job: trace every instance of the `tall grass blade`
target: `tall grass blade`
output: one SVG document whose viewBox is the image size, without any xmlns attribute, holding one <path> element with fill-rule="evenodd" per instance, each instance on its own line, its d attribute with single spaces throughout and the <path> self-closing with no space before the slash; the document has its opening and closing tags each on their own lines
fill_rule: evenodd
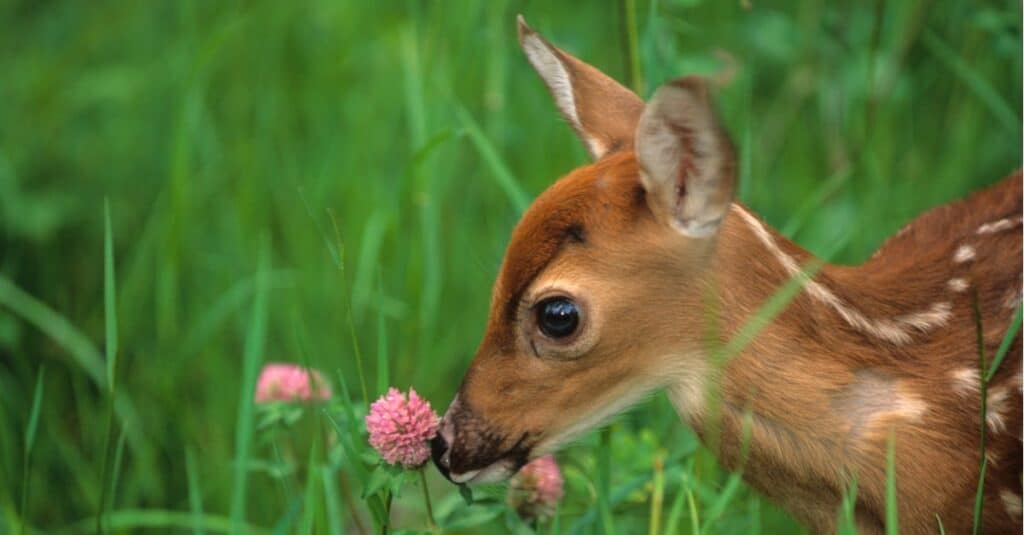
<svg viewBox="0 0 1024 535">
<path fill-rule="evenodd" d="M 126 436 L 127 435 L 123 427 L 120 432 L 114 452 L 113 470 L 110 481 L 110 503 L 116 503 L 118 484 L 120 480 Z"/>
<path fill-rule="evenodd" d="M 611 427 L 603 427 L 600 432 L 600 444 L 598 454 L 598 480 L 597 491 L 598 509 L 600 516 L 602 534 L 610 535 L 615 533 L 614 521 L 612 516 L 610 500 L 611 476 L 611 439 L 612 431 Z"/>
<path fill-rule="evenodd" d="M 318 455 L 317 450 L 318 441 L 314 440 L 311 445 L 307 463 L 307 469 L 306 486 L 303 498 L 303 511 L 302 520 L 298 533 L 316 533 L 317 499 L 316 489 L 321 485 L 315 476 L 315 474 L 320 471 L 317 459 Z"/>
<path fill-rule="evenodd" d="M 265 237 L 261 242 L 258 264 L 257 287 L 252 315 L 245 342 L 242 369 L 242 378 L 238 401 L 235 438 L 235 455 L 233 471 L 231 506 L 231 522 L 240 527 L 245 520 L 246 511 L 248 459 L 253 427 L 253 395 L 258 369 L 263 357 L 267 315 L 269 259 L 269 246 Z M 238 532 L 233 528 L 232 533 Z"/>
<path fill-rule="evenodd" d="M 894 433 L 890 433 L 888 441 L 886 468 L 886 492 L 885 527 L 887 535 L 898 535 L 899 531 L 898 518 L 898 507 L 896 487 L 895 456 L 895 438 Z"/>
<path fill-rule="evenodd" d="M 678 526 L 681 520 L 683 509 L 685 505 L 687 493 L 687 478 L 684 471 L 682 477 L 682 483 L 674 499 L 665 522 L 665 535 L 675 535 L 678 531 Z M 689 471 L 689 468 L 684 469 Z"/>
<path fill-rule="evenodd" d="M 385 393 L 390 383 L 390 368 L 389 363 L 387 329 L 386 318 L 383 307 L 378 307 L 377 314 L 377 360 L 376 364 L 377 380 L 376 385 L 377 389 L 377 393 Z M 382 282 L 379 284 L 380 290 L 383 294 Z"/>
<path fill-rule="evenodd" d="M 977 535 L 982 532 L 982 523 L 984 496 L 984 486 L 987 470 L 987 459 L 985 454 L 987 445 L 987 391 L 989 374 L 985 371 L 989 368 L 986 362 L 982 318 L 980 310 L 977 289 L 972 292 L 972 310 L 975 323 L 979 375 L 981 376 L 980 393 L 981 406 L 979 455 L 980 459 L 979 477 L 977 485 L 973 513 L 972 534 Z M 1013 331 L 1013 325 L 1009 330 Z"/>
<path fill-rule="evenodd" d="M 1017 134 L 1020 130 L 1020 118 L 1014 110 L 979 72 L 953 50 L 937 35 L 933 31 L 926 29 L 920 36 L 927 49 L 944 63 L 975 94 L 1007 131 Z"/>
<path fill-rule="evenodd" d="M 509 199 L 518 213 L 524 212 L 529 205 L 530 199 L 489 140 L 486 137 L 470 113 L 460 104 L 456 104 L 455 111 L 457 117 L 473 145 L 486 165 L 491 171 L 492 176 Z"/>
<path fill-rule="evenodd" d="M 642 98 L 645 94 L 645 87 L 639 50 L 639 43 L 636 12 L 636 0 L 620 0 L 619 4 L 620 10 L 620 15 L 624 29 L 625 39 L 624 56 L 626 61 L 628 76 L 627 86 Z"/>
<path fill-rule="evenodd" d="M 104 201 L 104 302 L 106 359 L 107 385 L 110 392 L 115 391 L 115 380 L 117 361 L 118 341 L 116 305 L 115 271 L 113 237 L 110 213 L 109 200 Z"/>
<path fill-rule="evenodd" d="M 192 448 L 187 446 L 185 450 L 185 462 L 188 490 L 188 499 L 190 507 L 191 517 L 191 529 L 194 535 L 202 535 L 204 532 L 204 527 L 202 522 L 203 514 L 203 503 L 202 492 L 199 480 L 199 471 L 197 466 L 194 452 Z"/>
<path fill-rule="evenodd" d="M 107 478 L 113 453 L 111 448 L 115 448 L 113 441 L 115 429 L 115 411 L 117 352 L 118 339 L 116 309 L 116 282 L 113 252 L 113 237 L 109 206 L 109 201 L 105 200 L 104 207 L 104 309 L 105 329 L 107 402 L 108 406 L 106 435 L 104 440 L 100 497 L 96 529 L 98 533 L 104 532 L 103 520 L 105 516 L 108 497 L 108 489 L 113 490 L 117 483 L 112 479 L 109 483 Z M 123 449 L 124 432 L 122 429 L 121 438 L 121 446 Z"/>
<path fill-rule="evenodd" d="M 21 501 L 19 508 L 20 528 L 20 533 L 25 534 L 27 527 L 27 508 L 30 491 L 31 454 L 34 447 L 42 401 L 45 372 L 45 367 L 41 366 L 37 375 L 37 379 L 33 395 L 33 399 L 24 439 L 23 462 L 23 477 Z"/>
<path fill-rule="evenodd" d="M 687 488 L 686 495 L 690 515 L 691 525 L 691 533 L 694 535 L 699 535 L 701 532 L 700 519 L 694 496 L 691 488 Z"/>
<path fill-rule="evenodd" d="M 113 531 L 138 532 L 148 530 L 162 530 L 170 532 L 192 528 L 195 524 L 192 514 L 179 511 L 155 509 L 125 509 L 108 512 L 107 527 Z M 234 521 L 227 517 L 209 514 L 205 514 L 200 519 L 200 527 L 207 531 L 219 533 L 237 533 L 245 535 L 260 535 L 269 534 L 268 530 L 246 523 Z M 95 518 L 88 518 L 63 529 L 54 530 L 61 533 L 83 533 L 87 531 L 87 527 L 95 522 Z"/>
<path fill-rule="evenodd" d="M 69 353 L 78 366 L 86 373 L 101 390 L 106 390 L 106 379 L 104 369 L 104 359 L 90 340 L 64 317 L 45 304 L 24 291 L 7 278 L 0 274 L 0 303 L 36 327 Z"/>
<path fill-rule="evenodd" d="M 33 399 L 24 439 L 24 451 L 27 458 L 31 453 L 34 447 L 38 425 L 44 388 L 45 371 L 45 367 L 41 366 L 38 373 L 33 395 Z"/>
<path fill-rule="evenodd" d="M 661 521 L 664 497 L 665 478 L 664 475 L 664 456 L 659 452 L 655 457 L 653 465 L 653 490 L 652 490 L 648 530 L 648 535 L 658 535 L 662 532 L 661 527 Z"/>
<path fill-rule="evenodd" d="M 986 383 L 990 383 L 1005 357 L 1013 341 L 1021 330 L 1022 324 L 1022 306 L 1018 304 L 1010 325 L 1002 340 L 995 356 L 990 364 L 984 379 Z"/>
<path fill-rule="evenodd" d="M 345 531 L 345 524 L 343 520 L 343 513 L 341 507 L 341 500 L 337 483 L 329 466 L 323 466 L 320 471 L 323 489 L 324 500 L 327 514 L 327 521 L 328 533 L 340 535 L 344 535 Z M 355 510 L 349 512 L 354 518 L 358 514 Z"/>
</svg>

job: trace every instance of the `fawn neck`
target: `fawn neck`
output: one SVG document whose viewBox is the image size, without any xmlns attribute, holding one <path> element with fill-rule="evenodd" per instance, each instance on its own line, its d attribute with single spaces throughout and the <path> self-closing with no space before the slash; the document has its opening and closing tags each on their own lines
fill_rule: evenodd
<svg viewBox="0 0 1024 535">
<path fill-rule="evenodd" d="M 728 468 L 742 471 L 747 480 L 813 526 L 828 530 L 852 474 L 858 473 L 859 492 L 866 503 L 882 500 L 885 475 L 871 469 L 884 457 L 889 428 L 898 421 L 919 419 L 925 406 L 919 396 L 906 388 L 873 347 L 870 339 L 900 336 L 899 326 L 866 333 L 877 326 L 861 308 L 873 301 L 869 286 L 857 287 L 850 268 L 820 264 L 789 304 L 738 353 L 719 363 L 709 362 L 701 385 L 686 380 L 668 388 L 674 406 Z M 795 269 L 815 264 L 814 257 L 768 228 L 742 207 L 734 204 L 718 238 L 707 284 L 711 304 L 705 317 L 713 317 L 725 345 L 793 275 Z M 880 517 L 858 505 L 858 521 L 866 528 L 877 527 Z"/>
</svg>

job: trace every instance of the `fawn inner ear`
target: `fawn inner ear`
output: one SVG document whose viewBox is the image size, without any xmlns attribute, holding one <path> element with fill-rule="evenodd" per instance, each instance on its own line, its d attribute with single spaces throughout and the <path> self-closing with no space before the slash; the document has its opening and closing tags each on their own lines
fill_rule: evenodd
<svg viewBox="0 0 1024 535">
<path fill-rule="evenodd" d="M 638 124 L 636 135 L 636 153 L 649 206 L 655 216 L 686 236 L 704 238 L 715 234 L 733 199 L 736 180 L 736 164 L 733 146 L 720 125 L 712 106 L 705 81 L 699 77 L 686 77 L 661 85 L 647 105 Z"/>
<path fill-rule="evenodd" d="M 546 85 L 562 115 L 581 139 L 592 158 L 596 160 L 611 152 L 631 146 L 637 123 L 644 107 L 642 100 L 629 90 L 595 68 L 552 45 L 530 27 L 520 15 L 517 19 L 520 44 L 529 61 Z"/>
</svg>

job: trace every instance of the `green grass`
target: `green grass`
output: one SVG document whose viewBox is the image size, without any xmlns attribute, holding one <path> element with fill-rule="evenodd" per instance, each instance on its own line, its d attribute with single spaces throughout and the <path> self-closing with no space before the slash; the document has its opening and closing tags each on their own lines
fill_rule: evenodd
<svg viewBox="0 0 1024 535">
<path fill-rule="evenodd" d="M 0 415 L 0 531 L 40 532 L 147 529 L 240 533 L 370 531 L 388 510 L 396 528 L 422 529 L 427 523 L 419 481 L 371 492 L 368 506 L 359 498 L 374 476 L 360 418 L 386 385 L 418 389 L 440 409 L 450 401 L 484 329 L 490 290 L 512 227 L 529 201 L 555 179 L 587 159 L 517 47 L 514 20 L 518 12 L 547 37 L 648 96 L 663 81 L 686 73 L 713 73 L 735 62 L 736 76 L 716 97 L 739 152 L 741 200 L 816 255 L 845 263 L 862 262 L 885 238 L 921 211 L 994 182 L 1021 164 L 1021 14 L 1019 4 L 913 0 L 898 2 L 627 0 L 613 4 L 490 2 L 386 2 L 168 2 L 0 2 L 0 69 Z M 642 532 L 649 529 L 653 501 L 663 500 L 661 530 L 676 533 L 774 533 L 798 530 L 793 520 L 719 467 L 661 395 L 560 455 L 568 486 L 556 521 L 539 529 L 559 533 Z M 259 364 L 286 360 L 319 369 L 332 379 L 338 404 L 265 427 L 249 401 Z M 478 503 L 466 510 L 456 489 L 431 470 L 426 479 L 439 525 L 471 524 L 469 532 L 521 532 L 526 528 L 503 510 L 501 488 L 476 490 Z M 741 348 L 799 286 L 794 281 L 734 343 Z"/>
</svg>

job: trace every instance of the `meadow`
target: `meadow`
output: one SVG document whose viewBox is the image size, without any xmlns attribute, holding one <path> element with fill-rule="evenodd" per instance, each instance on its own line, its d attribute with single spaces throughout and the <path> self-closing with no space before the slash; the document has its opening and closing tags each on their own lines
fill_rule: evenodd
<svg viewBox="0 0 1024 535">
<path fill-rule="evenodd" d="M 647 96 L 659 83 L 686 73 L 723 77 L 716 101 L 741 159 L 739 199 L 808 250 L 838 263 L 858 263 L 917 213 L 995 182 L 1021 165 L 1021 7 L 1018 2 L 900 1 L 623 0 L 619 2 L 408 2 L 264 1 L 41 2 L 9 0 L 0 6 L 0 264 L 0 533 L 123 532 L 370 533 L 387 495 L 394 529 L 419 531 L 427 525 L 419 483 L 373 469 L 361 420 L 368 404 L 390 386 L 415 388 L 442 412 L 457 388 L 483 332 L 491 289 L 510 231 L 533 196 L 588 158 L 517 46 L 514 22 L 518 13 L 557 44 Z M 791 533 L 802 528 L 720 467 L 660 394 L 558 455 L 567 491 L 554 518 L 536 527 L 542 533 Z M 525 533 L 533 529 L 505 506 L 502 486 L 476 489 L 474 505 L 428 466 L 434 515 L 448 532 Z M 328 406 L 252 406 L 255 373 L 267 362 L 297 362 L 324 371 L 335 393 Z"/>
</svg>

